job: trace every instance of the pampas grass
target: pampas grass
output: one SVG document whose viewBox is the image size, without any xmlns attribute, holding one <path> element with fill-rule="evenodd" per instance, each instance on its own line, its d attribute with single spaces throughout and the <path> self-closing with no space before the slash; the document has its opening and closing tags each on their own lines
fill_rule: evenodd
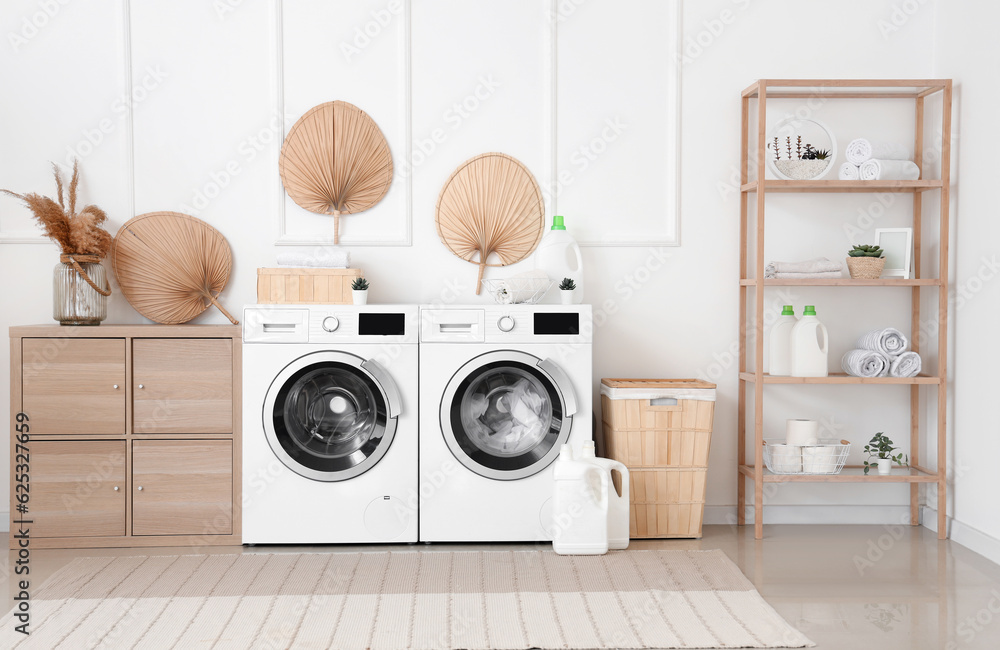
<svg viewBox="0 0 1000 650">
<path fill-rule="evenodd" d="M 68 207 L 64 201 L 64 183 L 58 167 L 53 163 L 53 172 L 57 189 L 57 200 L 34 193 L 18 194 L 9 190 L 0 190 L 23 201 L 32 212 L 34 217 L 49 238 L 58 244 L 65 255 L 95 255 L 101 258 L 105 257 L 111 246 L 112 236 L 99 225 L 107 221 L 107 214 L 95 205 L 88 205 L 76 212 L 77 191 L 79 180 L 78 162 L 74 162 L 73 172 L 67 193 Z"/>
</svg>

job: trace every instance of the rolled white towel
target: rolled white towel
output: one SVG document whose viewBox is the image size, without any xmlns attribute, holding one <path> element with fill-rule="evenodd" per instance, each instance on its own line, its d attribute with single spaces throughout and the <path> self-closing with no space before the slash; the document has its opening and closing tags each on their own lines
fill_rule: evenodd
<svg viewBox="0 0 1000 650">
<path fill-rule="evenodd" d="M 775 273 L 772 277 L 776 279 L 834 279 L 843 277 L 842 272 L 840 271 L 829 271 L 827 272 L 803 273 L 782 273 L 784 272 Z"/>
<path fill-rule="evenodd" d="M 838 261 L 833 261 L 824 257 L 798 262 L 779 262 L 773 261 L 767 264 L 765 268 L 765 277 L 769 277 L 779 273 L 810 273 L 839 272 L 843 270 L 843 263 Z"/>
<path fill-rule="evenodd" d="M 920 169 L 914 162 L 906 160 L 871 159 L 861 164 L 859 171 L 860 180 L 868 181 L 873 180 L 918 180 L 920 176 Z"/>
<path fill-rule="evenodd" d="M 888 374 L 890 367 L 889 358 L 884 354 L 874 350 L 854 349 L 847 352 L 842 359 L 842 369 L 849 375 L 859 377 L 882 377 Z"/>
<path fill-rule="evenodd" d="M 849 162 L 845 162 L 839 169 L 838 178 L 841 180 L 855 181 L 860 179 L 859 172 L 859 166 Z"/>
<path fill-rule="evenodd" d="M 910 150 L 905 146 L 897 143 L 875 142 L 865 138 L 857 138 L 849 143 L 845 150 L 845 157 L 848 162 L 859 166 L 867 160 L 874 158 L 885 160 L 911 160 Z"/>
<path fill-rule="evenodd" d="M 279 267 L 305 268 L 350 268 L 350 252 L 346 250 L 323 247 L 317 247 L 311 251 L 307 252 L 283 253 L 277 255 L 277 263 Z"/>
<path fill-rule="evenodd" d="M 912 351 L 908 351 L 891 358 L 889 373 L 890 376 L 904 378 L 913 377 L 919 374 L 922 368 L 922 360 L 918 353 Z"/>
<path fill-rule="evenodd" d="M 886 329 L 873 330 L 859 337 L 856 343 L 856 347 L 861 349 L 878 351 L 887 356 L 893 356 L 901 354 L 905 352 L 909 349 L 909 342 L 906 336 L 898 330 L 894 328 L 884 328 Z"/>
</svg>

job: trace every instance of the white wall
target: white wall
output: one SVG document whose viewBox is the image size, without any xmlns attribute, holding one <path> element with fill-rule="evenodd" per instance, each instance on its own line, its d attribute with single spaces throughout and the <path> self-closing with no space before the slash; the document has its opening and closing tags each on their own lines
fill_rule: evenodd
<svg viewBox="0 0 1000 650">
<path fill-rule="evenodd" d="M 30 38 L 0 46 L 0 87 L 8 89 L 0 106 L 0 188 L 51 193 L 47 160 L 63 161 L 72 142 L 82 156 L 84 199 L 109 211 L 112 233 L 132 215 L 154 210 L 188 211 L 211 223 L 227 237 L 235 253 L 234 275 L 222 299 L 232 312 L 255 300 L 255 268 L 272 265 L 280 244 L 328 238 L 328 220 L 302 211 L 284 197 L 275 168 L 282 133 L 309 106 L 334 98 L 355 102 L 376 118 L 389 139 L 399 170 L 388 198 L 369 213 L 342 218 L 344 244 L 373 282 L 372 299 L 379 302 L 460 302 L 486 300 L 472 295 L 476 268 L 452 256 L 438 240 L 433 222 L 435 200 L 443 182 L 459 163 L 477 153 L 500 149 L 526 162 L 581 239 L 593 241 L 621 232 L 624 240 L 668 242 L 672 235 L 669 165 L 679 165 L 681 246 L 586 246 L 587 295 L 601 323 L 595 338 L 595 386 L 601 376 L 670 377 L 703 376 L 719 381 L 719 397 L 708 494 L 711 518 L 725 522 L 735 511 L 738 192 L 740 90 L 757 78 L 928 77 L 935 71 L 932 10 L 894 16 L 894 1 L 847 0 L 833 8 L 790 0 L 713 0 L 686 3 L 683 11 L 679 149 L 649 106 L 670 110 L 672 58 L 660 52 L 672 15 L 659 0 L 612 4 L 610 0 L 522 0 L 502 3 L 414 0 L 411 11 L 394 13 L 390 2 L 342 3 L 252 1 L 215 3 L 134 1 L 65 4 Z M 907 429 L 904 389 L 811 387 L 795 392 L 774 390 L 767 417 L 768 430 L 778 430 L 785 417 L 816 417 L 860 448 L 873 431 Z M 837 195 L 816 198 L 782 197 L 769 206 L 768 256 L 782 260 L 817 254 L 839 259 L 850 243 L 845 228 L 874 206 L 872 197 Z M 894 520 L 907 502 L 906 488 L 806 485 L 768 495 L 780 516 L 795 520 Z M 0 243 L 0 326 L 50 322 L 50 275 L 57 253 L 51 244 Z M 769 303 L 816 304 L 832 331 L 837 358 L 863 328 L 896 324 L 908 331 L 907 296 L 886 288 L 850 297 L 826 289 L 767 294 Z M 872 128 L 902 138 L 912 133 L 912 111 L 877 101 L 863 113 L 836 102 L 808 110 L 835 128 L 842 144 Z M 629 112 L 628 128 L 584 171 L 570 162 L 575 143 L 588 144 L 617 113 Z M 16 201 L 1 197 L 0 239 L 14 240 L 33 230 L 25 211 Z M 4 2 L 0 32 L 20 34 L 39 11 L 39 0 Z M 343 47 L 372 19 L 374 9 L 386 24 L 349 62 Z M 876 225 L 906 225 L 909 206 L 897 200 L 861 231 L 870 238 Z M 144 322 L 117 293 L 112 299 L 109 322 Z M 977 209 L 963 224 L 969 242 L 980 241 L 985 213 Z M 481 101 L 456 124 L 453 104 L 478 93 Z M 621 171 L 640 168 L 656 172 L 636 189 Z M 971 410 L 956 417 L 974 427 L 987 416 Z M 130 111 L 118 98 L 129 89 L 140 93 Z M 560 36 L 554 52 L 550 37 L 553 6 Z M 209 310 L 195 322 L 224 323 L 220 314 Z M 529 262 L 490 274 L 519 273 Z M 572 183 L 552 184 L 568 168 Z M 798 509 L 799 504 L 822 504 L 828 508 Z"/>
</svg>

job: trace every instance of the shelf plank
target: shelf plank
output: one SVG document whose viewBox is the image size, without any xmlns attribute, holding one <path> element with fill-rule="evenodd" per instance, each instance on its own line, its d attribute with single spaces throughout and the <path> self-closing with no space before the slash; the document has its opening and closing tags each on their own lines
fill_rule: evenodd
<svg viewBox="0 0 1000 650">
<path fill-rule="evenodd" d="M 854 483 L 933 483 L 938 481 L 938 476 L 915 468 L 903 468 L 894 466 L 891 474 L 883 476 L 876 472 L 865 475 L 862 466 L 845 466 L 840 474 L 792 474 L 782 475 L 774 474 L 765 468 L 763 472 L 763 483 L 805 482 Z M 740 473 L 754 480 L 754 466 L 744 465 L 740 467 Z"/>
<path fill-rule="evenodd" d="M 925 375 L 919 375 L 915 377 L 902 378 L 894 377 L 877 377 L 873 378 L 849 376 L 844 373 L 832 373 L 826 377 L 806 377 L 772 376 L 766 373 L 763 376 L 763 383 L 768 384 L 887 384 L 891 385 L 934 384 L 941 384 L 941 378 Z M 754 372 L 743 372 L 739 374 L 742 381 L 755 382 L 756 378 Z"/>
<path fill-rule="evenodd" d="M 931 278 L 909 279 L 894 278 L 878 279 L 855 279 L 854 278 L 839 278 L 777 279 L 764 279 L 764 286 L 845 286 L 868 287 L 881 286 L 892 287 L 942 286 L 941 280 Z M 758 281 L 754 279 L 740 279 L 740 286 L 756 286 Z"/>
<path fill-rule="evenodd" d="M 758 97 L 760 88 L 765 88 L 767 96 L 773 98 L 812 97 L 875 98 L 899 96 L 909 98 L 926 95 L 944 90 L 949 80 L 943 79 L 762 79 L 747 87 L 742 93 L 743 97 L 753 98 Z"/>
<path fill-rule="evenodd" d="M 937 179 L 923 180 L 861 181 L 829 180 L 786 180 L 764 179 L 764 192 L 799 193 L 860 193 L 883 192 L 917 192 L 942 188 L 942 181 Z M 747 193 L 758 191 L 759 181 L 755 180 L 742 185 L 741 191 Z"/>
</svg>

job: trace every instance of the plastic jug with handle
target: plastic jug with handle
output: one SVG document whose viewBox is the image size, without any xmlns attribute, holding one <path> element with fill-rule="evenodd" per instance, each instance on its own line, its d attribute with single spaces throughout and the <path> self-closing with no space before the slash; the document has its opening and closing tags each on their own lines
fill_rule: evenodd
<svg viewBox="0 0 1000 650">
<path fill-rule="evenodd" d="M 787 376 L 791 374 L 791 348 L 790 341 L 791 331 L 797 321 L 792 305 L 785 305 L 778 320 L 772 327 L 769 339 L 769 374 L 773 376 Z"/>
<path fill-rule="evenodd" d="M 554 465 L 553 529 L 553 550 L 560 555 L 598 555 L 608 552 L 608 500 L 610 473 L 590 462 L 574 459 L 571 446 L 564 444 Z"/>
<path fill-rule="evenodd" d="M 535 258 L 536 268 L 544 270 L 551 280 L 560 282 L 565 278 L 570 278 L 575 282 L 576 288 L 573 294 L 573 303 L 579 303 L 583 302 L 584 292 L 583 261 L 581 249 L 575 240 L 566 230 L 563 216 L 555 215 L 553 219 L 553 224 L 549 232 L 544 235 L 535 252 Z M 558 292 L 558 288 L 554 288 L 546 295 L 551 295 L 552 291 Z"/>
<path fill-rule="evenodd" d="M 798 377 L 826 377 L 828 373 L 828 335 L 826 327 L 818 320 L 814 306 L 808 304 L 804 309 L 803 315 L 793 327 L 790 334 L 791 368 L 791 376 Z"/>
<path fill-rule="evenodd" d="M 608 543 L 609 549 L 627 549 L 630 539 L 629 526 L 630 504 L 630 492 L 629 473 L 627 467 L 623 463 L 610 459 L 596 457 L 594 441 L 582 442 L 578 456 L 579 460 L 592 463 L 601 468 L 608 476 Z M 621 494 L 615 489 L 612 472 L 616 470 L 620 473 L 621 479 Z"/>
</svg>

